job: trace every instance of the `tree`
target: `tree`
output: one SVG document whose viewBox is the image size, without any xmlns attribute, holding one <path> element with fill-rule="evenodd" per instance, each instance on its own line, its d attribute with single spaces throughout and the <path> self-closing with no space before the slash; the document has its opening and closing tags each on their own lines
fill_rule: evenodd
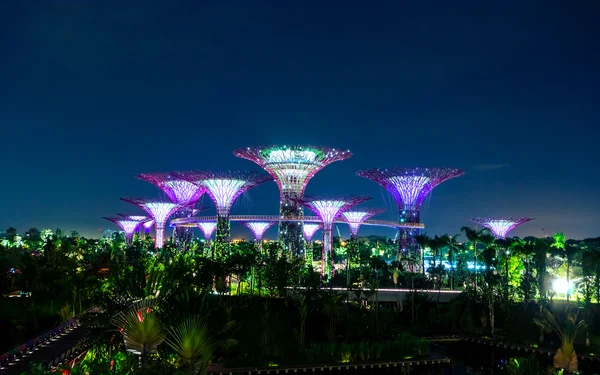
<svg viewBox="0 0 600 375">
<path fill-rule="evenodd" d="M 477 283 L 478 273 L 477 260 L 480 253 L 478 246 L 484 240 L 486 235 L 490 235 L 489 228 L 483 228 L 479 230 L 464 226 L 460 230 L 464 232 L 467 239 L 472 245 L 474 260 L 475 284 L 475 289 L 477 289 Z"/>
<path fill-rule="evenodd" d="M 550 245 L 555 254 L 562 259 L 566 260 L 566 279 L 568 288 L 566 293 L 567 301 L 568 303 L 570 299 L 571 289 L 571 284 L 570 279 L 571 269 L 575 256 L 579 250 L 578 246 L 570 241 L 566 241 L 565 235 L 562 233 L 556 233 L 553 238 L 553 243 Z"/>
<path fill-rule="evenodd" d="M 214 349 L 206 324 L 197 317 L 190 317 L 176 327 L 169 330 L 170 336 L 165 339 L 166 343 L 178 354 L 180 365 L 184 370 L 186 374 L 192 375 L 205 374 Z"/>
<path fill-rule="evenodd" d="M 450 265 L 450 287 L 452 291 L 454 288 L 455 269 L 454 264 L 455 256 L 463 247 L 457 240 L 458 234 L 453 236 L 448 236 L 450 235 L 446 234 L 441 237 L 441 241 L 446 248 L 448 252 L 448 258 Z"/>
</svg>

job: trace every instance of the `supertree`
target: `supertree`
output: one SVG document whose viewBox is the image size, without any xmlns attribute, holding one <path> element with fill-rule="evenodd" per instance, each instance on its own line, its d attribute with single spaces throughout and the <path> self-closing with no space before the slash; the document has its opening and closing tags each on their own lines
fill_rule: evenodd
<svg viewBox="0 0 600 375">
<path fill-rule="evenodd" d="M 150 234 L 150 231 L 152 227 L 155 223 L 155 220 L 153 219 L 143 223 L 142 227 L 143 226 L 145 230 L 145 234 L 148 235 Z"/>
<path fill-rule="evenodd" d="M 344 219 L 348 224 L 350 230 L 351 236 L 351 240 L 354 240 L 358 238 L 358 235 L 361 224 L 373 216 L 384 211 L 381 209 L 356 209 L 343 212 L 342 215 Z"/>
<path fill-rule="evenodd" d="M 204 235 L 205 242 L 204 247 L 206 252 L 210 252 L 211 244 L 211 239 L 214 232 L 216 228 L 217 224 L 215 221 L 207 221 L 205 222 L 199 222 L 195 225 L 201 229 Z M 212 251 L 210 254 L 206 254 L 212 256 Z"/>
<path fill-rule="evenodd" d="M 447 180 L 463 175 L 465 171 L 449 168 L 393 168 L 391 169 L 374 169 L 359 171 L 357 175 L 377 182 L 392 194 L 398 205 L 400 217 L 398 231 L 398 251 L 397 255 L 398 261 L 404 253 L 417 257 L 421 253 L 415 240 L 420 222 L 420 210 L 425 197 L 438 185 Z"/>
<path fill-rule="evenodd" d="M 164 231 L 166 222 L 170 216 L 181 208 L 181 206 L 175 203 L 171 202 L 162 201 L 158 199 L 154 199 L 126 197 L 120 199 L 138 206 L 147 212 L 155 221 L 155 230 L 156 234 L 155 243 L 155 248 L 161 248 L 164 243 Z"/>
<path fill-rule="evenodd" d="M 303 228 L 304 240 L 306 241 L 305 258 L 306 265 L 312 267 L 313 257 L 313 250 L 314 244 L 312 243 L 312 239 L 317 230 L 318 230 L 322 227 L 322 223 L 309 223 L 303 223 Z"/>
<path fill-rule="evenodd" d="M 334 271 L 333 264 L 334 259 L 332 251 L 333 249 L 333 222 L 345 211 L 355 205 L 370 199 L 370 197 L 358 196 L 335 196 L 333 197 L 305 197 L 301 200 L 304 205 L 311 210 L 320 218 L 323 223 L 323 237 L 322 260 L 322 266 L 321 275 L 325 274 L 329 275 L 329 266 L 332 270 L 332 276 Z M 331 257 L 331 262 L 327 259 Z"/>
<path fill-rule="evenodd" d="M 138 221 L 141 223 L 138 227 L 140 236 L 142 235 L 143 228 L 145 228 L 148 223 L 151 222 L 150 227 L 154 224 L 154 222 L 150 217 L 143 215 L 133 215 L 129 214 L 117 213 L 117 215 L 131 220 Z"/>
<path fill-rule="evenodd" d="M 306 187 L 311 178 L 324 167 L 334 162 L 346 159 L 352 156 L 352 152 L 328 147 L 298 146 L 273 146 L 269 147 L 256 147 L 233 150 L 234 155 L 254 162 L 264 169 L 275 179 L 280 191 L 280 217 L 293 220 L 279 222 L 279 241 L 292 253 L 298 255 L 302 254 L 304 242 L 303 238 L 302 221 L 303 213 L 302 206 L 299 202 L 303 195 Z"/>
<path fill-rule="evenodd" d="M 509 232 L 518 226 L 524 223 L 534 220 L 533 218 L 525 217 L 508 217 L 504 218 L 494 217 L 476 217 L 468 219 L 473 222 L 481 225 L 487 228 L 498 238 L 502 239 L 506 237 Z"/>
<path fill-rule="evenodd" d="M 258 249 L 260 252 L 262 249 L 262 238 L 266 230 L 274 224 L 274 222 L 268 222 L 256 221 L 254 222 L 244 222 L 243 224 L 250 229 L 253 233 L 255 237 L 255 242 Z"/>
<path fill-rule="evenodd" d="M 205 188 L 188 181 L 187 177 L 185 172 L 156 172 L 154 173 L 145 173 L 136 175 L 140 179 L 152 183 L 163 191 L 169 198 L 172 202 L 177 204 L 182 208 L 180 213 L 175 214 L 184 217 L 189 217 L 194 215 L 194 206 L 205 192 Z M 191 228 L 182 228 L 175 228 L 174 234 L 176 242 L 180 244 L 185 251 L 192 237 L 192 232 Z"/>
<path fill-rule="evenodd" d="M 105 219 L 112 222 L 121 228 L 125 234 L 126 243 L 131 245 L 132 241 L 133 235 L 136 230 L 141 222 L 137 220 L 133 220 L 129 218 L 121 217 L 103 217 Z"/>
<path fill-rule="evenodd" d="M 216 245 L 222 250 L 219 250 L 219 256 L 225 255 L 222 248 L 224 244 L 228 243 L 230 239 L 230 226 L 229 217 L 231 208 L 235 200 L 243 193 L 249 189 L 257 185 L 273 179 L 269 176 L 260 174 L 241 172 L 216 172 L 194 171 L 186 173 L 188 179 L 195 184 L 204 188 L 215 204 L 217 213 L 216 240 Z"/>
</svg>

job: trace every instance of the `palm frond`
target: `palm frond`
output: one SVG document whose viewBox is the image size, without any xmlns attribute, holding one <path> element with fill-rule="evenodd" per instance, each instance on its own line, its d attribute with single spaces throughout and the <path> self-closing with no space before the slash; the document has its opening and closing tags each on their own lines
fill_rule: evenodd
<svg viewBox="0 0 600 375">
<path fill-rule="evenodd" d="M 148 307 L 140 309 L 134 307 L 126 312 L 119 313 L 112 321 L 119 329 L 123 336 L 125 345 L 128 350 L 142 356 L 156 351 L 157 347 L 162 343 L 165 338 L 165 330 L 163 325 L 154 311 Z"/>
<path fill-rule="evenodd" d="M 181 364 L 187 369 L 189 374 L 195 375 L 206 370 L 209 361 L 214 350 L 214 346 L 207 326 L 198 317 L 193 317 L 185 320 L 180 325 L 169 330 L 170 335 L 166 340 L 167 344 L 178 354 Z"/>
</svg>

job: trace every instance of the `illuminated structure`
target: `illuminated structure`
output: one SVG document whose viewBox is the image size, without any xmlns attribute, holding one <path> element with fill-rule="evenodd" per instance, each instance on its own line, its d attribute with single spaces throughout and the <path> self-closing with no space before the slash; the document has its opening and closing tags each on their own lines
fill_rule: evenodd
<svg viewBox="0 0 600 375">
<path fill-rule="evenodd" d="M 255 242 L 258 249 L 260 252 L 262 249 L 262 238 L 266 230 L 274 224 L 274 222 L 244 222 L 244 225 L 250 229 L 253 233 L 255 237 Z"/>
<path fill-rule="evenodd" d="M 216 228 L 216 222 L 199 222 L 198 224 L 197 222 L 197 227 L 201 229 L 204 235 L 204 236 L 206 243 L 209 243 Z"/>
<path fill-rule="evenodd" d="M 150 230 L 155 223 L 155 220 L 153 219 L 148 221 L 144 223 L 143 222 L 143 226 L 145 230 L 145 234 L 149 236 Z"/>
<path fill-rule="evenodd" d="M 377 214 L 382 212 L 382 209 L 357 209 L 343 212 L 342 215 L 348 224 L 350 230 L 351 236 L 351 240 L 358 238 L 358 235 L 361 224 L 366 220 Z"/>
<path fill-rule="evenodd" d="M 126 243 L 131 245 L 132 241 L 133 235 L 136 230 L 141 222 L 138 220 L 133 220 L 129 218 L 121 217 L 103 217 L 105 219 L 112 222 L 121 228 L 125 234 Z"/>
<path fill-rule="evenodd" d="M 142 235 L 142 231 L 148 223 L 149 222 L 151 222 L 150 227 L 154 224 L 153 220 L 147 216 L 141 215 L 132 215 L 120 213 L 117 213 L 117 215 L 122 217 L 128 219 L 140 222 L 141 225 L 138 226 L 140 236 Z M 146 231 L 147 232 L 149 231 L 149 227 Z"/>
<path fill-rule="evenodd" d="M 181 206 L 172 202 L 167 202 L 155 199 L 133 198 L 127 197 L 129 198 L 120 198 L 124 201 L 137 205 L 148 213 L 155 221 L 155 248 L 161 248 L 164 243 L 164 231 L 166 222 L 170 216 L 181 208 Z"/>
<path fill-rule="evenodd" d="M 221 172 L 217 173 L 213 172 L 195 171 L 186 173 L 188 180 L 199 186 L 204 188 L 215 204 L 217 212 L 216 229 L 216 243 L 221 244 L 228 243 L 230 239 L 230 226 L 229 217 L 231 208 L 236 199 L 243 193 L 249 189 L 261 183 L 271 180 L 270 176 L 251 173 L 237 172 Z"/>
<path fill-rule="evenodd" d="M 280 216 L 285 219 L 295 219 L 290 221 L 280 221 L 279 228 L 279 241 L 293 254 L 300 255 L 303 250 L 303 222 L 298 219 L 303 217 L 302 206 L 300 202 L 309 181 L 316 173 L 326 166 L 334 162 L 352 157 L 351 151 L 344 151 L 332 148 L 322 147 L 284 146 L 280 147 L 259 147 L 233 150 L 234 155 L 254 162 L 264 169 L 275 179 L 280 191 Z"/>
<path fill-rule="evenodd" d="M 359 171 L 356 175 L 375 181 L 391 193 L 397 202 L 400 216 L 398 234 L 398 261 L 405 252 L 414 256 L 419 256 L 419 249 L 415 240 L 418 230 L 414 225 L 420 223 L 420 210 L 425 197 L 437 186 L 447 180 L 463 175 L 465 173 L 459 169 L 445 168 L 395 168 L 391 169 L 375 169 Z"/>
<path fill-rule="evenodd" d="M 498 238 L 505 238 L 509 232 L 518 226 L 524 223 L 534 220 L 533 218 L 523 217 L 494 218 L 489 218 L 477 217 L 469 219 L 469 220 L 475 223 L 482 225 L 487 228 Z"/>
<path fill-rule="evenodd" d="M 312 243 L 312 239 L 317 230 L 318 230 L 322 227 L 322 223 L 312 223 L 308 222 L 303 224 L 304 239 L 306 242 L 305 255 L 305 259 L 306 265 L 312 267 L 312 263 L 314 258 L 313 253 L 314 244 Z"/>
<path fill-rule="evenodd" d="M 193 183 L 187 180 L 185 172 L 175 172 L 159 173 L 152 173 L 138 174 L 137 177 L 142 180 L 152 183 L 163 191 L 173 203 L 178 204 L 182 209 L 177 215 L 181 217 L 189 217 L 194 215 L 194 211 L 193 207 L 200 198 L 205 192 L 204 188 Z M 184 252 L 192 237 L 192 231 L 184 228 L 177 228 L 174 233 L 176 241 L 182 244 Z"/>
<path fill-rule="evenodd" d="M 333 270 L 333 223 L 343 212 L 355 205 L 370 199 L 370 197 L 356 196 L 338 196 L 336 197 L 308 197 L 302 198 L 302 202 L 306 207 L 310 209 L 320 218 L 323 223 L 323 237 L 322 260 L 322 267 L 321 274 L 330 274 L 329 269 Z"/>
</svg>

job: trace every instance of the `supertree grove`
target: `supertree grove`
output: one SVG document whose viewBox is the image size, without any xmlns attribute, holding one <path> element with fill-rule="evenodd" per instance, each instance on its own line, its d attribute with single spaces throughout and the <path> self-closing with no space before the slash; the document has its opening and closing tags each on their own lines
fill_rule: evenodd
<svg viewBox="0 0 600 375">
<path fill-rule="evenodd" d="M 140 179 L 152 183 L 163 191 L 169 198 L 172 202 L 178 204 L 182 209 L 176 215 L 184 217 L 189 217 L 194 215 L 194 206 L 204 193 L 206 189 L 187 180 L 185 172 L 175 172 L 159 173 L 145 173 L 136 175 Z M 176 228 L 174 232 L 175 240 L 182 245 L 184 251 L 191 240 L 192 232 L 190 228 Z"/>
<path fill-rule="evenodd" d="M 399 212 L 398 252 L 397 256 L 399 260 L 404 253 L 416 257 L 420 256 L 420 250 L 415 240 L 420 225 L 420 210 L 425 197 L 437 186 L 447 180 L 463 175 L 465 171 L 449 168 L 393 168 L 391 169 L 374 169 L 359 171 L 357 175 L 374 181 L 382 186 L 392 194 L 398 204 Z"/>
<path fill-rule="evenodd" d="M 366 220 L 379 213 L 383 212 L 383 209 L 357 209 L 343 212 L 342 215 L 345 220 L 348 224 L 350 230 L 351 236 L 351 241 L 357 238 L 361 224 Z"/>
<path fill-rule="evenodd" d="M 112 222 L 118 226 L 122 229 L 125 235 L 126 243 L 131 244 L 132 243 L 133 235 L 136 230 L 141 223 L 139 220 L 134 220 L 129 218 L 121 217 L 104 217 L 104 219 Z"/>
<path fill-rule="evenodd" d="M 234 155 L 254 162 L 264 169 L 275 179 L 280 191 L 280 217 L 294 219 L 290 221 L 281 221 L 279 225 L 279 240 L 287 250 L 296 255 L 301 255 L 304 247 L 302 224 L 303 211 L 300 201 L 303 196 L 306 187 L 311 178 L 324 167 L 334 162 L 346 159 L 352 156 L 351 152 L 328 147 L 296 146 L 274 146 L 270 147 L 254 147 L 234 150 Z"/>
<path fill-rule="evenodd" d="M 322 265 L 321 274 L 326 275 L 333 274 L 334 270 L 333 266 L 333 222 L 345 211 L 355 205 L 370 199 L 370 197 L 360 196 L 336 196 L 332 197 L 305 197 L 301 200 L 304 205 L 315 213 L 323 221 L 323 237 L 322 260 Z"/>
<path fill-rule="evenodd" d="M 509 232 L 518 226 L 524 223 L 534 220 L 533 218 L 525 217 L 509 217 L 505 218 L 493 217 L 476 217 L 468 219 L 473 222 L 481 225 L 487 228 L 498 238 L 502 239 L 506 237 Z"/>
<path fill-rule="evenodd" d="M 137 198 L 125 197 L 126 198 L 121 198 L 121 200 L 134 204 L 146 211 L 155 221 L 155 248 L 162 248 L 164 241 L 164 231 L 166 222 L 171 215 L 182 207 L 176 203 L 163 201 L 156 199 Z"/>
<path fill-rule="evenodd" d="M 259 252 L 262 248 L 262 239 L 264 234 L 266 230 L 272 226 L 274 222 L 258 222 L 251 221 L 253 222 L 244 222 L 243 224 L 252 231 L 255 237 L 255 242 Z"/>
<path fill-rule="evenodd" d="M 229 216 L 232 205 L 239 196 L 250 188 L 272 179 L 271 176 L 252 173 L 240 172 L 215 172 L 196 171 L 186 173 L 187 178 L 193 183 L 204 188 L 215 204 L 217 212 L 216 239 L 216 243 L 220 248 L 224 244 L 229 242 L 230 238 L 230 227 Z M 223 256 L 223 250 L 220 250 L 218 256 Z"/>
</svg>

